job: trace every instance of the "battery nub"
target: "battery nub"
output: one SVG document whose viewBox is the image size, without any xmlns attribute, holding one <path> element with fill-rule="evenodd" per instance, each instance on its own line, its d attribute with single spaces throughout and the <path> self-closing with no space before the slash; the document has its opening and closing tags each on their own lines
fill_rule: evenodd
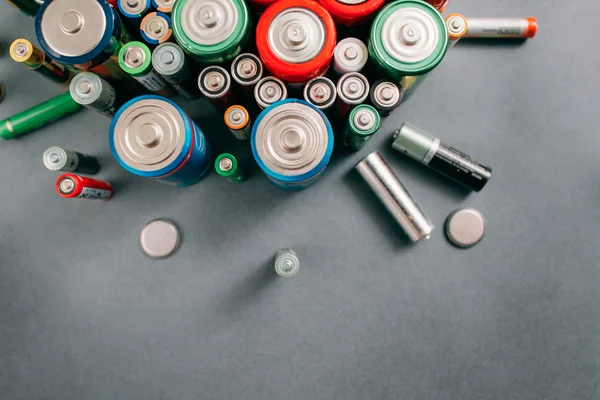
<svg viewBox="0 0 600 400">
<path fill-rule="evenodd" d="M 76 186 L 75 182 L 72 178 L 68 177 L 64 177 L 66 178 L 61 179 L 58 186 L 61 193 L 66 195 L 71 193 L 75 190 Z"/>
<path fill-rule="evenodd" d="M 219 168 L 224 172 L 228 172 L 232 170 L 233 166 L 233 161 L 229 158 L 224 158 L 219 161 Z"/>
</svg>

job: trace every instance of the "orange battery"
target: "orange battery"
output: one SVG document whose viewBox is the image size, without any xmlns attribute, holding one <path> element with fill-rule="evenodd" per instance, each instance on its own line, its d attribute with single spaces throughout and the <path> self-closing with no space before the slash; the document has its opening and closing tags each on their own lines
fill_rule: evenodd
<svg viewBox="0 0 600 400">
<path fill-rule="evenodd" d="M 537 32 L 538 26 L 536 18 L 532 17 L 524 18 L 467 18 L 468 24 L 468 28 L 464 38 L 495 38 L 522 39 L 533 38 Z"/>
</svg>

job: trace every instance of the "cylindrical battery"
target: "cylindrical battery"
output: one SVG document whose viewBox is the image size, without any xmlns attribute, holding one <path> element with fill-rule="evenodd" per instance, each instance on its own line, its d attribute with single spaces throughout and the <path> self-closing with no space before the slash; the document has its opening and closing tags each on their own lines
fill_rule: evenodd
<svg viewBox="0 0 600 400">
<path fill-rule="evenodd" d="M 100 200 L 109 200 L 112 196 L 113 191 L 112 186 L 109 182 L 99 180 L 68 173 L 58 176 L 55 187 L 58 194 L 64 198 L 78 198 Z"/>
<path fill-rule="evenodd" d="M 175 90 L 188 99 L 194 99 L 199 97 L 200 93 L 195 76 L 193 72 L 190 60 L 186 58 L 185 54 L 178 44 L 174 43 L 163 43 L 155 48 L 152 54 L 152 64 L 154 68 Z"/>
<path fill-rule="evenodd" d="M 382 158 L 379 153 L 373 152 L 359 163 L 355 168 L 370 187 L 411 240 L 415 242 L 425 239 L 429 239 L 430 235 L 434 228 L 432 224 L 410 195 L 406 189 Z"/>
<path fill-rule="evenodd" d="M 10 47 L 10 55 L 13 60 L 24 65 L 30 69 L 35 71 L 57 83 L 61 84 L 68 85 L 74 74 L 63 65 L 47 57 L 43 51 L 24 38 L 19 38 L 12 43 Z"/>
<path fill-rule="evenodd" d="M 356 38 L 347 38 L 340 41 L 336 46 L 333 59 L 333 68 L 336 73 L 340 75 L 351 72 L 361 72 L 368 60 L 368 50 L 365 44 L 360 40 Z"/>
<path fill-rule="evenodd" d="M 424 0 L 426 1 L 433 6 L 441 13 L 444 11 L 447 6 L 449 2 L 449 0 Z"/>
<path fill-rule="evenodd" d="M 151 7 L 150 0 L 118 0 L 118 8 L 121 14 L 125 17 L 129 19 L 135 26 L 139 26 L 141 22 L 143 17 L 150 11 Z"/>
<path fill-rule="evenodd" d="M 466 18 L 461 14 L 455 13 L 447 16 L 445 20 L 449 35 L 449 46 L 451 47 L 455 45 L 462 37 L 464 37 L 468 29 L 468 22 Z"/>
<path fill-rule="evenodd" d="M 376 109 L 371 106 L 362 104 L 356 107 L 350 112 L 345 132 L 344 140 L 344 144 L 351 149 L 355 151 L 360 150 L 368 140 L 370 140 L 380 127 L 380 117 Z"/>
<path fill-rule="evenodd" d="M 83 154 L 75 151 L 62 148 L 54 145 L 46 150 L 43 155 L 43 162 L 47 169 L 54 171 L 75 172 L 91 175 L 95 175 L 100 169 L 100 165 L 98 159 L 95 157 Z"/>
<path fill-rule="evenodd" d="M 170 14 L 174 5 L 176 0 L 151 0 L 152 7 L 159 12 L 165 13 L 166 14 Z"/>
<path fill-rule="evenodd" d="M 300 268 L 299 260 L 295 252 L 291 249 L 284 249 L 278 251 L 275 258 L 274 267 L 277 274 L 282 277 L 291 277 L 298 273 Z"/>
<path fill-rule="evenodd" d="M 227 108 L 234 100 L 232 95 L 231 78 L 229 74 L 225 68 L 218 66 L 210 66 L 202 70 L 198 79 L 198 86 L 201 93 L 211 101 L 214 105 L 223 109 Z"/>
<path fill-rule="evenodd" d="M 249 53 L 244 53 L 236 57 L 232 63 L 231 68 L 231 75 L 235 82 L 243 88 L 253 89 L 254 87 L 263 76 L 263 65 L 260 59 L 256 55 Z"/>
<path fill-rule="evenodd" d="M 252 130 L 251 145 L 254 158 L 267 177 L 277 186 L 284 189 L 299 190 L 306 188 L 317 180 L 325 170 L 332 154 L 334 143 L 333 131 L 327 117 L 317 108 L 301 100 L 289 99 L 274 104 L 262 112 L 257 119 Z"/>
<path fill-rule="evenodd" d="M 234 136 L 239 140 L 246 140 L 250 138 L 252 126 L 250 117 L 248 111 L 243 106 L 237 105 L 233 105 L 227 109 L 224 115 L 224 119 L 227 126 Z"/>
<path fill-rule="evenodd" d="M 270 76 L 269 77 L 265 77 L 260 80 L 255 87 L 254 92 L 256 103 L 262 110 L 279 101 L 287 99 L 288 95 L 286 86 L 280 79 Z"/>
<path fill-rule="evenodd" d="M 353 72 L 345 74 L 338 80 L 337 87 L 337 107 L 339 112 L 342 116 L 346 116 L 354 106 L 361 104 L 366 100 L 369 94 L 370 87 L 367 78 L 362 74 Z"/>
<path fill-rule="evenodd" d="M 309 0 L 279 0 L 267 9 L 260 18 L 256 33 L 256 42 L 259 54 L 267 69 L 275 76 L 289 83 L 303 84 L 315 77 L 323 75 L 329 68 L 336 43 L 336 31 L 335 24 L 331 16 L 324 7 L 315 1 Z"/>
<path fill-rule="evenodd" d="M 471 190 L 480 191 L 485 185 L 491 177 L 493 169 L 473 160 L 467 155 L 443 143 L 437 138 L 422 130 L 405 122 L 401 128 L 394 133 L 394 140 L 392 147 L 396 150 L 418 161 L 436 171 L 452 179 Z"/>
<path fill-rule="evenodd" d="M 89 72 L 83 72 L 76 75 L 74 79 L 71 81 L 70 90 L 71 95 L 74 101 L 85 107 L 107 116 L 112 117 L 125 101 L 125 96 L 115 90 L 112 84 L 93 73 Z"/>
<path fill-rule="evenodd" d="M 245 172 L 241 169 L 235 156 L 231 154 L 227 153 L 223 153 L 216 158 L 215 163 L 215 169 L 218 174 L 222 177 L 228 180 L 233 183 L 239 183 L 245 180 Z"/>
<path fill-rule="evenodd" d="M 134 41 L 126 44 L 122 47 L 119 53 L 119 63 L 122 69 L 140 83 L 148 90 L 157 94 L 168 97 L 172 95 L 172 91 L 170 87 L 162 77 L 152 68 L 151 53 L 147 45 L 141 42 Z"/>
<path fill-rule="evenodd" d="M 396 84 L 392 81 L 387 79 L 380 79 L 371 86 L 370 97 L 371 102 L 382 117 L 388 117 L 395 109 L 399 107 L 403 99 L 403 90 Z"/>
<path fill-rule="evenodd" d="M 153 95 L 147 95 L 134 98 L 121 107 L 113 119 L 109 132 L 109 143 L 113 156 L 123 168 L 133 174 L 169 184 L 185 186 L 198 182 L 210 167 L 210 147 L 204 134 L 183 110 L 171 100 Z"/>
<path fill-rule="evenodd" d="M 12 116 L 0 122 L 0 136 L 4 139 L 13 139 L 42 127 L 72 114 L 81 109 L 82 107 L 72 99 L 69 91 L 62 94 L 35 106 L 27 110 Z"/>
<path fill-rule="evenodd" d="M 335 103 L 337 96 L 337 89 L 335 84 L 329 78 L 323 77 L 317 77 L 307 83 L 304 88 L 304 93 L 303 93 L 305 101 L 324 111 L 324 112 L 330 109 Z"/>
<path fill-rule="evenodd" d="M 160 12 L 153 12 L 146 15 L 142 20 L 140 26 L 140 32 L 143 39 L 148 45 L 153 47 L 166 42 L 174 40 L 172 35 L 171 20 L 169 16 Z"/>
<path fill-rule="evenodd" d="M 40 4 L 34 0 L 5 0 L 10 4 L 27 15 L 31 16 L 35 16 L 40 8 Z"/>
<path fill-rule="evenodd" d="M 517 39 L 522 39 L 533 38 L 537 32 L 538 26 L 536 18 L 531 17 L 525 18 L 468 18 L 468 28 L 463 38 L 494 38 Z"/>
<path fill-rule="evenodd" d="M 203 64 L 216 64 L 231 60 L 241 52 L 242 46 L 250 31 L 251 21 L 248 8 L 244 0 L 179 0 L 174 3 L 172 14 L 173 33 L 177 42 L 183 49 L 187 53 L 197 61 Z"/>
<path fill-rule="evenodd" d="M 43 51 L 53 59 L 76 70 L 88 70 L 108 79 L 131 81 L 121 69 L 118 62 L 118 54 L 122 44 L 130 41 L 131 37 L 123 25 L 114 9 L 106 1 L 90 0 L 61 0 L 59 1 L 48 1 L 44 3 L 36 17 L 36 35 Z"/>
<path fill-rule="evenodd" d="M 385 0 L 319 0 L 322 5 L 330 12 L 335 22 L 347 26 L 353 26 L 365 21 L 376 15 L 377 11 L 384 5 Z"/>
</svg>

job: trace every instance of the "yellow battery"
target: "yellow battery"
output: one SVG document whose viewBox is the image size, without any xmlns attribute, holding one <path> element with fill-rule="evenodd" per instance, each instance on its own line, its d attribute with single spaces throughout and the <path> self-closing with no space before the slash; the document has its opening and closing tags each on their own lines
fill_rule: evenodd
<svg viewBox="0 0 600 400">
<path fill-rule="evenodd" d="M 29 41 L 23 38 L 19 38 L 12 43 L 10 47 L 10 55 L 13 60 L 24 65 L 28 68 L 37 72 L 57 83 L 65 85 L 69 85 L 73 75 L 73 72 L 61 64 L 51 59 L 39 48 L 35 46 Z"/>
</svg>

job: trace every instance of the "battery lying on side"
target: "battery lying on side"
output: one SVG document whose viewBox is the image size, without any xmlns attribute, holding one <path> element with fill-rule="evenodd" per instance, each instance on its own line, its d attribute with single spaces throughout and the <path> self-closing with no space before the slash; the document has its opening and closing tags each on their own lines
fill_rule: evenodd
<svg viewBox="0 0 600 400">
<path fill-rule="evenodd" d="M 522 39 L 533 38 L 537 32 L 538 26 L 536 18 L 531 17 L 525 18 L 467 18 L 468 28 L 463 38 L 493 38 L 516 39 Z"/>
<path fill-rule="evenodd" d="M 112 117 L 125 101 L 124 96 L 117 92 L 114 86 L 102 78 L 91 72 L 81 72 L 71 81 L 70 90 L 71 95 L 74 101 L 83 106 L 106 116 Z"/>
<path fill-rule="evenodd" d="M 86 174 L 90 175 L 94 175 L 100 171 L 100 165 L 98 159 L 95 157 L 71 150 L 65 149 L 54 145 L 46 150 L 43 155 L 43 162 L 46 168 L 52 171 L 74 172 Z"/>
<path fill-rule="evenodd" d="M 24 65 L 31 70 L 35 71 L 55 82 L 61 84 L 68 85 L 74 74 L 63 65 L 47 57 L 41 49 L 35 46 L 29 41 L 23 38 L 19 38 L 12 43 L 10 47 L 10 55 L 13 60 Z"/>
</svg>

